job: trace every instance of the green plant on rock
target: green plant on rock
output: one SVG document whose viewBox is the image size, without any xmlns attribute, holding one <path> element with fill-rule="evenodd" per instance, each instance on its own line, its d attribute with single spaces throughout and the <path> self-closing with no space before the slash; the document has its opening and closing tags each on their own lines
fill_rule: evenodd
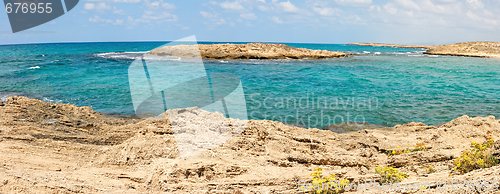
<svg viewBox="0 0 500 194">
<path fill-rule="evenodd" d="M 406 154 L 412 152 L 408 149 L 404 149 L 399 146 L 396 149 L 392 150 L 389 151 L 389 155 L 391 156 L 396 155 Z"/>
<path fill-rule="evenodd" d="M 333 194 L 342 193 L 344 192 L 346 187 L 350 184 L 350 181 L 346 179 L 337 179 L 336 175 L 335 174 L 331 174 L 327 176 L 323 176 L 323 169 L 321 168 L 316 168 L 311 174 L 312 188 L 308 191 L 309 193 L 318 194 Z"/>
<path fill-rule="evenodd" d="M 381 176 L 380 182 L 381 184 L 394 183 L 400 182 L 406 178 L 410 177 L 405 173 L 401 172 L 397 169 L 392 167 L 383 166 L 379 166 L 375 168 L 375 172 Z"/>
<path fill-rule="evenodd" d="M 429 164 L 425 166 L 425 173 L 427 174 L 431 174 L 437 172 L 436 168 L 434 168 L 436 167 L 430 164 Z"/>
<path fill-rule="evenodd" d="M 392 150 L 389 150 L 388 153 L 389 156 L 400 155 L 410 153 L 412 152 L 425 151 L 429 149 L 424 143 L 418 143 L 412 148 L 401 148 L 401 146 L 397 146 L 397 148 Z"/>
<path fill-rule="evenodd" d="M 481 143 L 473 142 L 471 144 L 471 148 L 462 152 L 460 156 L 453 161 L 454 166 L 453 171 L 462 174 L 478 169 L 487 168 L 497 165 L 500 162 L 492 155 L 494 142 L 493 138 L 487 138 L 486 142 Z"/>
<path fill-rule="evenodd" d="M 423 151 L 427 151 L 429 148 L 425 143 L 421 142 L 419 143 L 417 143 L 413 149 L 410 151 L 414 152 Z"/>
</svg>

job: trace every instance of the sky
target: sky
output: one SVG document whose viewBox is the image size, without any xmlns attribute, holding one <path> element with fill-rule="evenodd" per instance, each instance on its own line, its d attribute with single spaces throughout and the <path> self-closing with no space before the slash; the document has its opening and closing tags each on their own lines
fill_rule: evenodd
<svg viewBox="0 0 500 194">
<path fill-rule="evenodd" d="M 224 0 L 220 1 L 190 0 L 81 0 L 73 10 L 50 22 L 22 32 L 12 33 L 6 12 L 0 11 L 0 44 L 67 42 L 103 42 L 126 41 L 170 41 L 193 35 L 200 41 L 241 42 L 283 42 L 328 43 L 374 42 L 413 44 L 440 44 L 467 41 L 500 41 L 500 1 L 496 0 Z"/>
</svg>

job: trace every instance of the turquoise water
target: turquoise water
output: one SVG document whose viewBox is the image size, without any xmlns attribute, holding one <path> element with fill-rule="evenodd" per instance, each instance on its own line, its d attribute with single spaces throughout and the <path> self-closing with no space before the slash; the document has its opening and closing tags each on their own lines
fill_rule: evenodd
<svg viewBox="0 0 500 194">
<path fill-rule="evenodd" d="M 342 59 L 290 61 L 282 60 L 263 61 L 253 60 L 221 61 L 205 61 L 206 71 L 231 73 L 240 77 L 243 87 L 250 119 L 266 119 L 282 121 L 290 124 L 311 127 L 319 127 L 346 122 L 363 122 L 388 126 L 414 121 L 430 124 L 439 124 L 465 114 L 472 116 L 500 115 L 500 60 L 473 58 L 432 56 L 422 55 L 420 49 L 400 49 L 396 48 L 322 44 L 289 44 L 297 47 L 344 51 L 361 55 Z M 137 52 L 147 51 L 165 44 L 161 42 L 146 42 L 142 43 L 89 43 L 16 45 L 0 46 L 0 96 L 19 94 L 50 101 L 60 102 L 92 107 L 96 110 L 107 114 L 134 115 L 128 79 L 128 68 Z"/>
</svg>

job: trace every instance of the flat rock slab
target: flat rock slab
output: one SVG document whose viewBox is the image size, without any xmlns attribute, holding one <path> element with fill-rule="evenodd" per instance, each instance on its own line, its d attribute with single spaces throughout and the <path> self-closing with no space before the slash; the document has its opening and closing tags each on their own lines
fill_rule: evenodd
<svg viewBox="0 0 500 194">
<path fill-rule="evenodd" d="M 430 47 L 425 54 L 442 55 L 456 56 L 475 57 L 498 58 L 500 57 L 500 42 L 463 42 L 465 43 L 460 43 Z"/>
</svg>

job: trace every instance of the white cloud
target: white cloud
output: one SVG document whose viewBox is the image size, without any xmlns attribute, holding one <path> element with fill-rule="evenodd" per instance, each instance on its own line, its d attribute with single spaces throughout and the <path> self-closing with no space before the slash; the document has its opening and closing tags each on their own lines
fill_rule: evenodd
<svg viewBox="0 0 500 194">
<path fill-rule="evenodd" d="M 141 16 L 137 22 L 148 23 L 152 22 L 165 21 L 175 21 L 177 20 L 177 16 L 168 12 L 163 12 L 149 11 L 145 11 L 143 15 Z"/>
<path fill-rule="evenodd" d="M 403 36 L 409 32 L 415 32 L 416 36 L 423 32 L 439 37 L 438 33 L 431 33 L 439 30 L 443 34 L 453 34 L 458 31 L 466 31 L 476 35 L 478 31 L 493 33 L 500 31 L 500 14 L 496 14 L 500 8 L 500 1 L 494 0 L 385 0 L 381 1 L 369 0 L 306 0 L 302 2 L 294 0 L 225 0 L 223 1 L 213 1 L 210 5 L 211 23 L 224 24 L 250 24 L 248 20 L 258 21 L 260 20 L 269 21 L 276 24 L 293 23 L 300 25 L 310 25 L 320 29 L 330 29 L 332 24 L 342 27 L 356 25 L 361 29 L 376 31 L 384 36 L 388 34 Z M 429 35 L 424 35 L 422 39 L 429 38 Z M 392 36 L 388 39 L 396 37 Z"/>
<path fill-rule="evenodd" d="M 334 8 L 328 7 L 318 6 L 314 6 L 313 8 L 313 12 L 314 11 L 318 14 L 322 16 L 333 16 L 335 14 L 336 10 Z"/>
<path fill-rule="evenodd" d="M 172 13 L 176 6 L 164 0 L 104 0 L 100 1 L 94 0 L 90 0 L 84 4 L 84 9 L 88 11 L 96 11 L 98 12 L 93 14 L 89 19 L 90 22 L 97 23 L 109 24 L 114 25 L 130 25 L 141 24 L 156 23 L 177 21 L 178 17 Z M 138 10 L 143 10 L 141 15 L 124 15 L 128 13 L 119 7 L 123 6 L 128 4 L 136 4 Z"/>
<path fill-rule="evenodd" d="M 257 16 L 253 13 L 241 13 L 240 16 L 242 19 L 251 20 L 257 19 Z"/>
<path fill-rule="evenodd" d="M 239 14 L 239 18 L 243 19 L 244 20 L 253 20 L 257 19 L 257 16 L 254 11 L 255 6 L 259 10 L 263 10 L 268 8 L 265 0 L 237 0 L 233 1 L 226 1 L 219 3 L 220 2 L 211 1 L 210 4 L 221 8 L 226 11 L 230 12 L 226 14 L 232 14 L 235 12 Z M 230 16 L 225 19 L 218 19 L 219 23 L 223 23 L 219 21 L 229 19 L 227 20 L 235 19 L 235 17 Z M 203 16 L 204 14 L 206 19 L 207 18 L 205 13 L 201 15 Z"/>
<path fill-rule="evenodd" d="M 419 26 L 425 29 L 430 29 L 438 27 L 451 29 L 458 28 L 469 30 L 479 30 L 496 29 L 500 28 L 500 15 L 495 14 L 500 8 L 499 1 L 464 0 L 463 0 L 390 0 L 383 4 L 371 6 L 370 20 L 377 22 L 382 22 L 387 24 L 415 26 Z M 486 6 L 485 2 L 488 2 L 488 6 Z"/>
<path fill-rule="evenodd" d="M 125 3 L 130 4 L 139 3 L 143 0 L 113 0 L 113 2 L 118 3 Z"/>
<path fill-rule="evenodd" d="M 89 17 L 89 21 L 95 23 L 102 23 L 112 25 L 122 25 L 124 24 L 124 20 L 122 19 L 105 19 L 98 16 L 94 16 L 90 18 Z"/>
<path fill-rule="evenodd" d="M 113 8 L 105 2 L 86 2 L 84 5 L 84 9 L 90 11 L 105 11 L 110 10 Z"/>
<path fill-rule="evenodd" d="M 239 11 L 244 9 L 244 8 L 240 2 L 236 1 L 231 2 L 227 1 L 226 2 L 222 2 L 220 5 L 221 8 L 228 10 L 232 10 Z"/>
<path fill-rule="evenodd" d="M 368 6 L 372 5 L 372 0 L 334 0 L 337 4 L 345 6 Z"/>
<path fill-rule="evenodd" d="M 274 22 L 274 23 L 279 24 L 285 23 L 278 17 L 274 16 L 270 19 Z"/>
<path fill-rule="evenodd" d="M 286 1 L 282 2 L 278 2 L 277 4 L 279 8 L 286 12 L 293 13 L 297 13 L 299 10 L 294 4 L 289 1 Z"/>
<path fill-rule="evenodd" d="M 201 11 L 200 14 L 203 18 L 207 19 L 205 23 L 209 24 L 211 26 L 216 26 L 225 24 L 227 22 L 222 18 L 217 15 L 217 14 L 204 11 Z"/>
</svg>

